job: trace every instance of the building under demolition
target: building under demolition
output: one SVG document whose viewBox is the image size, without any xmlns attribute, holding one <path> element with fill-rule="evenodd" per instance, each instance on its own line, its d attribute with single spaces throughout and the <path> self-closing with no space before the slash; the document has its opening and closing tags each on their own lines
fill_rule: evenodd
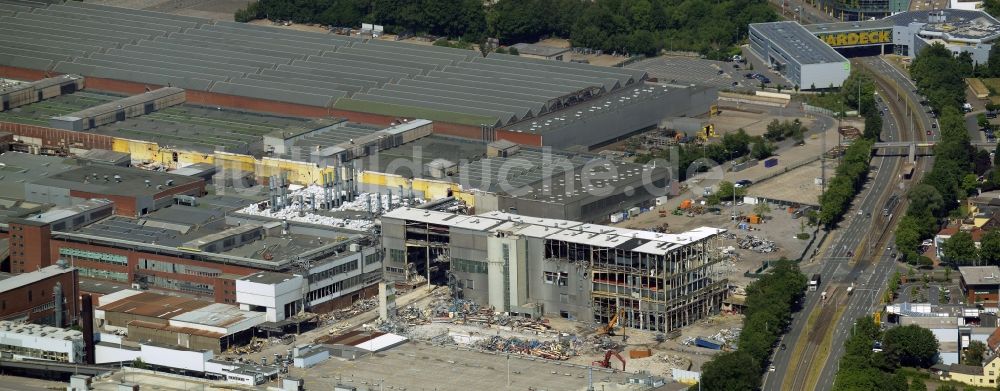
<svg viewBox="0 0 1000 391">
<path fill-rule="evenodd" d="M 720 229 L 704 227 L 676 235 L 626 229 L 562 220 L 537 218 L 497 212 L 471 216 L 409 208 L 401 208 L 381 216 L 383 243 L 387 256 L 384 262 L 387 279 L 400 281 L 426 278 L 436 284 L 448 284 L 460 296 L 492 307 L 496 310 L 528 316 L 552 316 L 604 323 L 617 314 L 622 325 L 634 328 L 667 332 L 690 324 L 718 311 L 726 295 L 728 280 L 717 277 L 716 268 L 722 258 Z"/>
</svg>

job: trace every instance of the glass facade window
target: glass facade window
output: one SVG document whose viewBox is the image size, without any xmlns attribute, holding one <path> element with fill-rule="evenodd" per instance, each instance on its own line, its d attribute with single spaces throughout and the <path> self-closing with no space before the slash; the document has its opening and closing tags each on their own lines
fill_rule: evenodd
<svg viewBox="0 0 1000 391">
<path fill-rule="evenodd" d="M 121 255 L 97 252 L 72 248 L 59 248 L 59 254 L 67 258 L 71 262 L 76 259 L 80 259 L 94 262 L 98 262 L 121 265 L 128 265 L 128 257 Z"/>
<path fill-rule="evenodd" d="M 452 258 L 451 263 L 451 270 L 458 272 L 484 274 L 488 273 L 487 263 L 478 261 L 456 258 Z"/>
</svg>

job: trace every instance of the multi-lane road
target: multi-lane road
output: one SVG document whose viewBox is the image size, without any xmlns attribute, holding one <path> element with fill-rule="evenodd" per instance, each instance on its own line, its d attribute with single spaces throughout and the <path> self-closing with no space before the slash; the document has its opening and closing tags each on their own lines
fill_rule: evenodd
<svg viewBox="0 0 1000 391">
<path fill-rule="evenodd" d="M 763 390 L 797 389 L 830 389 L 837 365 L 854 319 L 871 314 L 877 304 L 884 286 L 894 267 L 894 261 L 880 243 L 892 243 L 890 231 L 902 209 L 897 207 L 888 217 L 883 214 L 884 203 L 894 194 L 903 197 L 903 190 L 899 186 L 899 168 L 903 158 L 892 156 L 874 157 L 872 164 L 877 170 L 861 195 L 860 201 L 833 235 L 833 242 L 819 258 L 819 269 L 823 282 L 820 291 L 828 291 L 828 300 L 821 300 L 819 291 L 807 294 L 799 314 L 795 316 L 788 332 L 781 340 L 787 350 L 776 349 L 773 359 L 774 372 L 766 372 Z M 924 113 L 915 111 L 911 128 L 907 99 L 917 99 L 911 84 L 903 75 L 879 58 L 856 59 L 855 66 L 862 66 L 892 81 L 892 85 L 882 81 L 879 85 L 883 99 L 879 106 L 889 110 L 884 119 L 883 138 L 896 140 L 916 140 L 929 123 Z M 854 283 L 855 295 L 848 296 L 845 289 Z"/>
</svg>

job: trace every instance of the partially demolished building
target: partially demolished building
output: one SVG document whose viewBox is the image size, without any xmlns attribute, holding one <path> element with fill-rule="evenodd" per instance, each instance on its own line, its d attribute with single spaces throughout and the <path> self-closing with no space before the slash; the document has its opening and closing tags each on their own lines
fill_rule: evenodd
<svg viewBox="0 0 1000 391">
<path fill-rule="evenodd" d="M 668 332 L 690 324 L 718 311 L 726 295 L 728 281 L 715 272 L 723 256 L 720 249 L 723 229 L 704 227 L 678 234 L 667 234 L 496 212 L 472 216 L 402 207 L 381 217 L 386 279 L 401 281 L 428 278 L 434 284 L 449 284 L 457 294 L 499 311 L 526 316 L 552 316 L 605 323 L 618 313 L 620 325 L 633 328 Z"/>
</svg>

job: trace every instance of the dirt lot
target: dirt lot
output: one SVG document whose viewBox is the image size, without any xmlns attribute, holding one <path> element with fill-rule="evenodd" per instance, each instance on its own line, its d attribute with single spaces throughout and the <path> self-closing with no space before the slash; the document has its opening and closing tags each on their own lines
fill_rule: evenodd
<svg viewBox="0 0 1000 391">
<path fill-rule="evenodd" d="M 734 132 L 741 128 L 745 130 L 750 136 L 762 136 L 766 131 L 767 125 L 772 121 L 776 119 L 780 121 L 792 121 L 798 118 L 807 128 L 813 123 L 813 119 L 808 117 L 772 115 L 764 113 L 759 113 L 729 109 L 730 110 L 722 110 L 719 115 L 711 118 L 709 122 L 715 125 L 716 131 L 720 136 L 727 133 Z"/>
<path fill-rule="evenodd" d="M 265 19 L 260 19 L 249 22 L 250 24 L 273 27 L 289 29 L 293 30 L 302 31 L 322 33 L 328 33 L 328 30 L 317 25 L 297 24 L 291 24 L 288 26 L 277 24 Z"/>
<path fill-rule="evenodd" d="M 672 368 L 696 371 L 700 371 L 702 365 L 721 351 L 697 347 L 692 344 L 686 346 L 683 341 L 697 337 L 712 337 L 723 329 L 734 330 L 741 328 L 743 319 L 742 315 L 719 315 L 681 329 L 681 336 L 661 343 L 655 341 L 654 333 L 646 331 L 629 329 L 626 333 L 627 339 L 626 348 L 620 353 L 626 362 L 625 368 L 628 372 L 647 371 L 654 375 L 664 376 L 670 378 Z M 603 360 L 604 355 L 601 351 L 595 353 L 585 354 L 572 358 L 567 362 L 583 365 L 589 365 L 594 361 Z M 633 359 L 629 357 L 628 352 L 635 349 L 649 347 L 653 353 L 651 357 Z M 611 362 L 616 368 L 620 368 L 621 363 L 613 358 Z M 612 338 L 620 343 L 622 336 L 617 336 Z"/>
</svg>

